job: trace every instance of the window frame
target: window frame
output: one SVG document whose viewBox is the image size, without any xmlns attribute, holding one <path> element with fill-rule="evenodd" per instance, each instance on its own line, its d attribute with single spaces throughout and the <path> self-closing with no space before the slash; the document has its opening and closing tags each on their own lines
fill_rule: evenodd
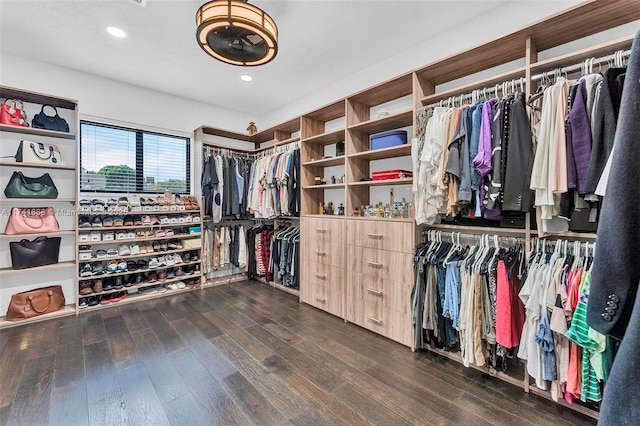
<svg viewBox="0 0 640 426">
<path fill-rule="evenodd" d="M 184 192 L 175 192 L 173 193 L 189 195 L 191 192 L 191 138 L 189 137 L 147 130 L 116 125 L 89 120 L 80 120 L 79 125 L 80 140 L 79 147 L 78 188 L 80 193 L 107 194 L 128 194 L 132 193 L 149 194 L 157 194 L 164 191 L 156 190 L 152 191 L 144 189 L 144 161 L 143 157 L 144 153 L 144 134 L 150 135 L 174 138 L 178 140 L 184 140 L 186 153 L 185 175 L 186 183 Z M 135 191 L 109 190 L 104 190 L 82 189 L 82 158 L 83 136 L 82 134 L 83 124 L 87 124 L 105 128 L 134 132 L 136 136 L 136 144 L 135 148 L 136 156 L 136 173 L 135 181 L 136 187 Z"/>
</svg>

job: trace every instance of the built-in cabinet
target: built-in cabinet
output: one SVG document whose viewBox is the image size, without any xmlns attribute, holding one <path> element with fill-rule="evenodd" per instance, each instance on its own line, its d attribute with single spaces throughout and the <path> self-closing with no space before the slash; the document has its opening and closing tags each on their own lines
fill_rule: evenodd
<svg viewBox="0 0 640 426">
<path fill-rule="evenodd" d="M 48 173 L 59 191 L 56 199 L 28 198 L 7 198 L 5 194 L 0 195 L 3 213 L 0 218 L 0 291 L 0 328 L 26 322 L 37 321 L 53 317 L 75 313 L 76 287 L 75 275 L 76 265 L 76 218 L 75 213 L 76 191 L 78 180 L 76 170 L 78 151 L 78 101 L 4 86 L 0 86 L 0 103 L 4 103 L 6 99 L 18 99 L 23 103 L 29 127 L 0 124 L 0 189 L 4 190 L 14 172 L 21 172 L 27 177 L 36 178 Z M 62 310 L 18 322 L 6 321 L 4 317 L 13 294 L 49 285 L 61 285 L 65 298 L 66 305 Z M 61 238 L 59 257 L 59 262 L 55 264 L 19 270 L 13 268 L 10 253 L 10 242 L 16 242 L 24 239 L 33 240 L 40 236 L 45 236 L 49 238 Z M 20 208 L 33 208 L 52 207 L 59 225 L 57 232 L 10 235 L 4 234 L 11 210 L 15 207 Z M 52 144 L 58 147 L 61 159 L 58 163 L 44 165 L 13 161 L 21 141 Z M 66 120 L 69 126 L 69 132 L 61 132 L 31 127 L 31 120 L 45 104 L 53 106 L 57 109 L 59 116 Z"/>
</svg>

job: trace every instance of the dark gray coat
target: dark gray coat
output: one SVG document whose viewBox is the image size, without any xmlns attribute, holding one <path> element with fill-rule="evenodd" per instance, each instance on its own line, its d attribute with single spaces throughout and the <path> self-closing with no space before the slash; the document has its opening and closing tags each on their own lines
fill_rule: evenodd
<svg viewBox="0 0 640 426">
<path fill-rule="evenodd" d="M 611 172 L 608 182 L 600 219 L 587 314 L 587 323 L 599 332 L 623 339 L 605 388 L 600 419 L 600 425 L 640 424 L 640 309 L 640 298 L 636 298 L 640 277 L 640 213 L 638 209 L 640 198 L 640 30 L 634 40 L 622 96 L 620 112 L 615 138 Z"/>
</svg>

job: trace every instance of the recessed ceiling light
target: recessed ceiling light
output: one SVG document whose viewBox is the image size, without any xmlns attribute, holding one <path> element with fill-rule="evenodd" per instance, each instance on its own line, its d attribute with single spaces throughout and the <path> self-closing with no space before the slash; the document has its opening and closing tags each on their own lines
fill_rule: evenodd
<svg viewBox="0 0 640 426">
<path fill-rule="evenodd" d="M 247 74 L 244 74 L 240 76 L 240 79 L 246 82 L 249 82 L 253 80 L 253 78 L 252 76 Z"/>
<path fill-rule="evenodd" d="M 124 38 L 127 36 L 126 32 L 119 28 L 110 26 L 106 28 L 107 32 L 108 32 L 112 35 L 119 38 Z"/>
</svg>

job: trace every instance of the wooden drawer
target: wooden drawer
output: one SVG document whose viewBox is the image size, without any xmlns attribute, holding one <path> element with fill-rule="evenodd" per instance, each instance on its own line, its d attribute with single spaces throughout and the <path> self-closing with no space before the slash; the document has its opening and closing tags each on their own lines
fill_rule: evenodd
<svg viewBox="0 0 640 426">
<path fill-rule="evenodd" d="M 353 304 L 348 304 L 347 313 L 347 320 L 355 323 L 367 329 L 391 339 L 407 346 L 411 346 L 411 337 L 412 331 L 411 316 L 389 309 L 383 307 L 382 304 L 368 301 L 361 301 L 361 303 Z"/>
<path fill-rule="evenodd" d="M 308 261 L 304 261 L 302 265 L 302 275 L 301 292 L 300 297 L 302 302 L 309 304 L 339 317 L 344 318 L 344 303 L 346 296 L 344 286 L 345 275 L 345 270 L 324 264 Z"/>
<path fill-rule="evenodd" d="M 411 311 L 410 304 L 411 290 L 414 284 L 407 282 L 402 283 L 386 279 L 377 278 L 351 270 L 349 270 L 347 280 L 347 307 L 364 302 L 380 307 L 404 314 L 409 315 Z"/>
<path fill-rule="evenodd" d="M 319 240 L 307 239 L 303 241 L 303 247 L 302 260 L 325 264 L 340 268 L 345 268 L 345 262 L 344 247 L 338 244 Z"/>
<path fill-rule="evenodd" d="M 303 217 L 301 220 L 301 238 L 304 240 L 314 240 L 333 243 L 342 246 L 344 243 L 344 232 L 345 220 L 341 218 L 327 218 Z"/>
<path fill-rule="evenodd" d="M 412 223 L 405 222 L 381 221 L 373 220 L 348 220 L 347 227 L 347 240 L 348 244 L 363 247 L 408 253 L 411 254 L 414 246 L 414 229 Z"/>
<path fill-rule="evenodd" d="M 380 250 L 370 248 L 347 245 L 347 269 L 363 273 L 371 276 L 377 278 L 412 284 L 414 280 L 414 271 L 413 256 L 410 254 L 392 251 Z"/>
</svg>

